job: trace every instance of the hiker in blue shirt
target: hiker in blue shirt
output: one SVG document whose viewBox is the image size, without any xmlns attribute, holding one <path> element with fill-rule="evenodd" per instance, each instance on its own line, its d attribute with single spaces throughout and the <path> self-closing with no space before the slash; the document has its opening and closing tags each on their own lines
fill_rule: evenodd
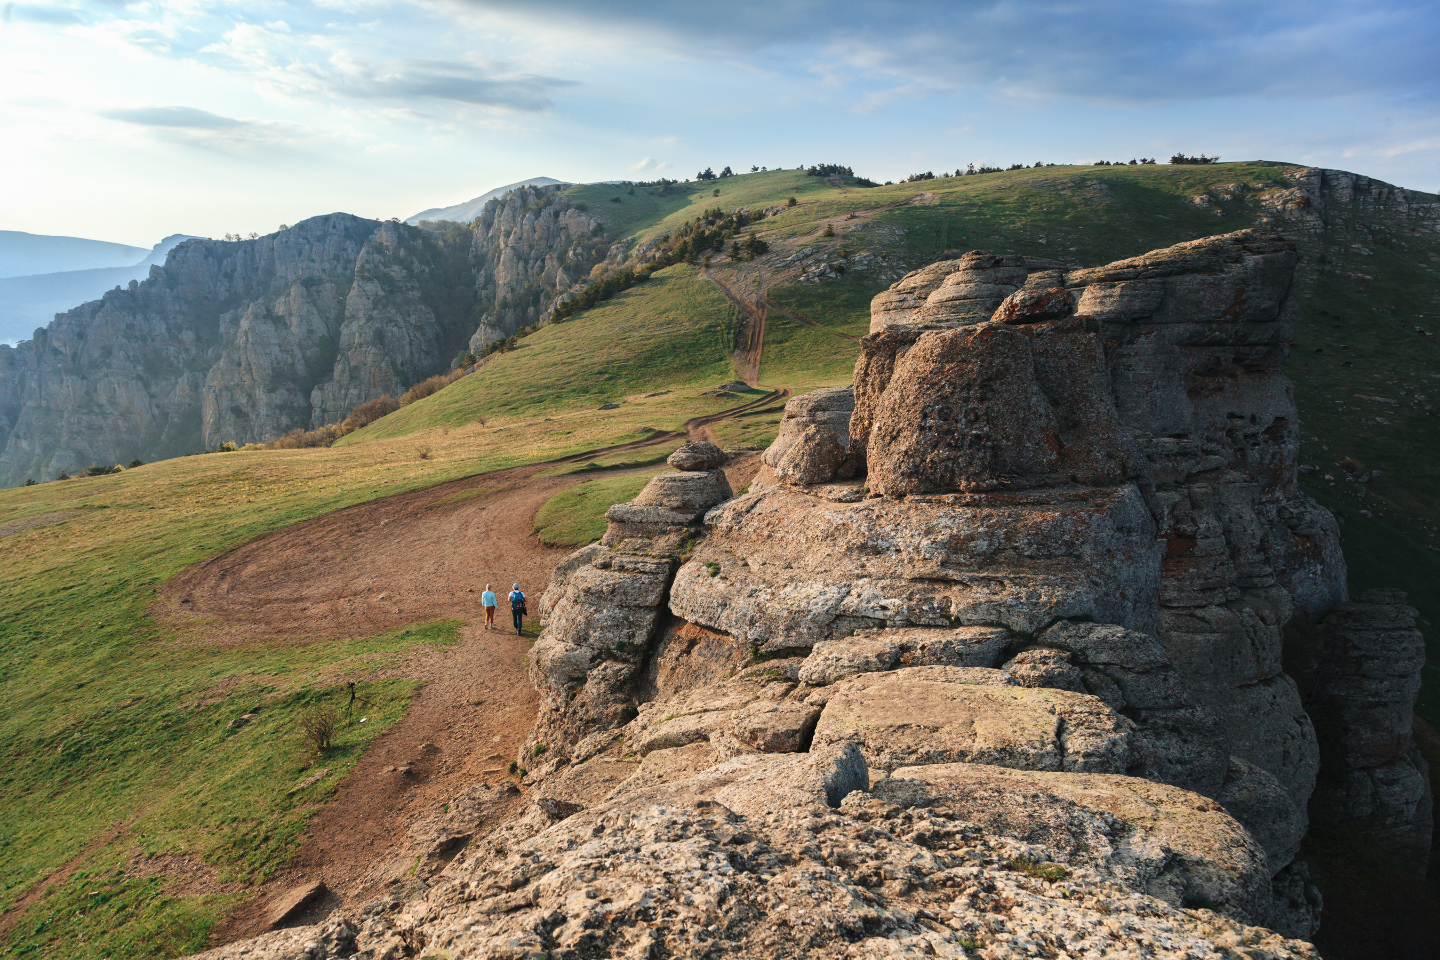
<svg viewBox="0 0 1440 960">
<path fill-rule="evenodd" d="M 514 583 L 508 597 L 512 607 L 512 616 L 517 635 L 521 635 L 524 616 L 526 612 L 526 600 L 525 595 L 520 589 L 518 583 Z"/>
<path fill-rule="evenodd" d="M 495 629 L 494 620 L 498 602 L 490 584 L 487 584 L 481 598 L 483 609 L 484 607 L 486 622 L 486 628 L 490 630 Z"/>
</svg>

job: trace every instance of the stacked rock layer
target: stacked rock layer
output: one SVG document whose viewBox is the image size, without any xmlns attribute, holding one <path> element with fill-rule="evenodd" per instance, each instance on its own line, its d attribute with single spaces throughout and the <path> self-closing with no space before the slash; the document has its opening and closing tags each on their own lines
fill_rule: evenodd
<svg viewBox="0 0 1440 960">
<path fill-rule="evenodd" d="M 1321 902 L 1296 856 L 1312 804 L 1318 819 L 1382 838 L 1423 870 L 1430 798 L 1407 725 L 1422 655 L 1401 597 L 1383 592 L 1348 603 L 1335 522 L 1296 487 L 1297 420 L 1290 385 L 1278 371 L 1293 331 L 1296 252 L 1288 241 L 1247 231 L 1185 244 L 1092 270 L 977 252 L 915 272 L 875 299 L 853 386 L 793 398 L 756 480 L 733 497 L 715 447 L 689 444 L 633 503 L 611 508 L 607 536 L 563 564 L 542 604 L 546 627 L 531 660 L 542 713 L 519 759 L 536 785 L 532 808 L 453 863 L 423 901 L 383 904 L 304 933 L 311 954 L 431 953 L 458 956 L 981 956 L 1310 957 Z M 1282 666 L 1282 629 L 1298 614 L 1311 628 L 1305 675 L 1321 737 Z M 301 935 L 277 934 L 249 955 L 288 955 Z"/>
</svg>

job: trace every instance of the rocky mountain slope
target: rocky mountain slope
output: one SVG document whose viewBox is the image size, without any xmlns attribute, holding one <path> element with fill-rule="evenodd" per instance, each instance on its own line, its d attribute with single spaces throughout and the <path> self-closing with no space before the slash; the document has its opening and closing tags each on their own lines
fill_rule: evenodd
<svg viewBox="0 0 1440 960">
<path fill-rule="evenodd" d="M 1321 903 L 1296 852 L 1309 823 L 1356 832 L 1412 870 L 1426 870 L 1432 830 L 1427 772 L 1406 726 L 1424 655 L 1402 594 L 1376 591 L 1349 601 L 1336 521 L 1297 487 L 1298 420 L 1290 382 L 1279 372 L 1296 326 L 1298 252 L 1290 241 L 1245 230 L 1082 271 L 1033 257 L 973 253 L 911 273 L 877 297 L 852 386 L 795 397 L 750 489 L 734 497 L 713 444 L 687 444 L 632 503 L 610 508 L 608 534 L 561 565 L 541 605 L 546 627 L 529 660 L 542 711 L 517 761 L 532 787 L 530 807 L 454 857 L 417 860 L 434 879 L 424 897 L 349 907 L 324 922 L 221 949 L 214 957 L 585 956 L 1018 956 L 1309 957 Z"/>
<path fill-rule="evenodd" d="M 237 241 L 193 240 L 178 246 L 148 277 L 60 315 L 31 341 L 0 349 L 0 483 L 12 484 L 103 464 L 170 457 L 219 446 L 270 440 L 296 427 L 311 428 L 343 419 L 356 405 L 449 369 L 456 357 L 529 324 L 609 250 L 597 223 L 554 190 L 525 187 L 489 204 L 474 224 L 430 230 L 338 214 L 315 218 L 265 238 Z"/>
</svg>

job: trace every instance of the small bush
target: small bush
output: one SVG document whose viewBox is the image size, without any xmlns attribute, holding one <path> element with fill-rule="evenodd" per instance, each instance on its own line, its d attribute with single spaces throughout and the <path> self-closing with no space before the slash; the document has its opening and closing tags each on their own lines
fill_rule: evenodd
<svg viewBox="0 0 1440 960">
<path fill-rule="evenodd" d="M 341 424 L 341 428 L 347 434 L 360 429 L 399 409 L 402 402 L 386 394 L 380 397 L 357 406 Z"/>
<path fill-rule="evenodd" d="M 32 478 L 26 480 L 24 486 L 31 486 L 36 485 L 36 481 Z"/>
<path fill-rule="evenodd" d="M 1033 877 L 1051 882 L 1055 882 L 1063 879 L 1068 876 L 1068 868 L 1062 865 L 1040 860 L 1027 856 L 1014 859 L 1009 864 L 1010 868 Z"/>
<path fill-rule="evenodd" d="M 787 198 L 786 207 L 793 207 L 797 205 L 797 200 L 794 196 Z"/>
<path fill-rule="evenodd" d="M 128 465 L 128 469 L 134 469 L 143 466 L 144 462 L 138 458 L 131 461 Z"/>
<path fill-rule="evenodd" d="M 319 706 L 307 710 L 300 715 L 299 723 L 304 740 L 317 752 L 323 752 L 332 745 L 339 719 L 337 711 L 331 706 Z"/>
<path fill-rule="evenodd" d="M 235 452 L 239 449 L 236 443 L 227 441 L 220 444 L 216 452 Z"/>
<path fill-rule="evenodd" d="M 827 223 L 821 236 L 828 238 L 833 238 L 835 235 L 833 224 Z"/>
<path fill-rule="evenodd" d="M 56 478 L 58 480 L 67 480 L 72 479 L 68 473 L 62 471 Z"/>
<path fill-rule="evenodd" d="M 428 460 L 431 455 L 431 448 L 428 446 L 424 446 L 417 448 L 416 453 L 418 459 L 423 460 Z"/>
<path fill-rule="evenodd" d="M 532 748 L 532 757 L 538 758 L 546 753 L 548 749 L 547 744 L 539 743 Z"/>
</svg>

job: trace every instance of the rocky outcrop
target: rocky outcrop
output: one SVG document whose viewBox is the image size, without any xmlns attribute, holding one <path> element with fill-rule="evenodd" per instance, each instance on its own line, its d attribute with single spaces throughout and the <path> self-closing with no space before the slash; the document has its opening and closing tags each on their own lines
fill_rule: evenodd
<svg viewBox="0 0 1440 960">
<path fill-rule="evenodd" d="M 633 503 L 611 508 L 606 538 L 565 562 L 543 604 L 547 622 L 531 663 L 545 706 L 528 749 L 538 787 L 533 812 L 501 832 L 507 856 L 458 859 L 423 902 L 364 921 L 343 919 L 313 933 L 376 955 L 390 942 L 438 953 L 703 956 L 719 945 L 734 955 L 901 956 L 1313 956 L 1312 937 L 1321 903 L 1297 854 L 1321 751 L 1294 682 L 1281 668 L 1281 630 L 1297 610 L 1323 617 L 1314 670 L 1327 768 L 1344 797 L 1327 805 L 1390 840 L 1421 837 L 1414 804 L 1382 788 L 1418 771 L 1398 733 L 1418 667 L 1404 606 L 1387 594 L 1347 605 L 1334 521 L 1295 487 L 1295 408 L 1279 367 L 1293 324 L 1294 247 L 1278 238 L 1243 231 L 1087 271 L 977 253 L 910 276 L 879 298 L 851 395 L 838 391 L 792 400 L 766 471 L 738 498 L 721 489 L 706 451 L 687 451 Z"/>
<path fill-rule="evenodd" d="M 238 443 L 267 441 L 298 427 L 309 429 L 344 419 L 358 405 L 452 368 L 456 358 L 533 323 L 610 251 L 601 226 L 552 189 L 525 188 L 492 203 L 472 225 L 438 225 L 432 230 L 338 214 L 314 218 L 270 236 L 238 241 L 193 240 L 177 245 L 147 279 L 66 312 L 19 347 L 0 346 L 0 485 L 139 458 L 148 461 Z"/>
<path fill-rule="evenodd" d="M 1394 590 L 1372 590 L 1336 608 L 1319 624 L 1307 669 L 1310 690 L 1306 707 L 1321 737 L 1321 774 L 1309 810 L 1319 828 L 1356 834 L 1369 844 L 1378 844 L 1409 868 L 1424 874 L 1428 864 L 1433 830 L 1433 805 L 1427 765 L 1413 740 L 1412 709 L 1420 687 L 1420 671 L 1425 659 L 1424 639 L 1415 624 L 1416 611 L 1405 604 L 1405 593 Z"/>
</svg>

